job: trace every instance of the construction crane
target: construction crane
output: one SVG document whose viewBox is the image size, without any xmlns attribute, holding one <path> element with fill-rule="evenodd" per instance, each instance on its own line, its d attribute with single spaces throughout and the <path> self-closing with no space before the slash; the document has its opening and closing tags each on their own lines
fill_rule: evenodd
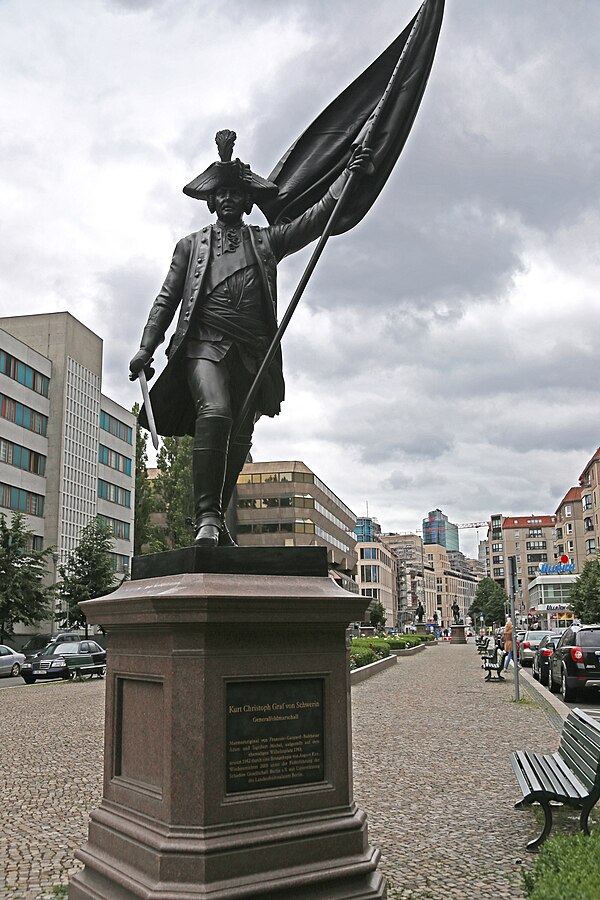
<svg viewBox="0 0 600 900">
<path fill-rule="evenodd" d="M 483 527 L 488 528 L 489 522 L 471 522 L 467 523 L 457 524 L 456 528 L 461 529 L 475 528 L 477 529 Z"/>
</svg>

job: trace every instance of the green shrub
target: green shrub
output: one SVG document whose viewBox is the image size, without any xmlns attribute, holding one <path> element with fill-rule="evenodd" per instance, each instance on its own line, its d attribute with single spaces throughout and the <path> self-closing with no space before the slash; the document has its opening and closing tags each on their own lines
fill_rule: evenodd
<svg viewBox="0 0 600 900">
<path fill-rule="evenodd" d="M 350 669 L 352 670 L 369 664 L 376 661 L 378 658 L 374 650 L 368 647 L 355 647 L 353 640 L 350 652 Z"/>
<path fill-rule="evenodd" d="M 557 835 L 543 844 L 537 856 L 531 872 L 523 872 L 523 878 L 525 894 L 533 900 L 563 900 L 569 896 L 580 900 L 597 900 L 600 895 L 600 828 L 597 827 L 589 837 L 580 833 L 575 835 Z"/>
</svg>

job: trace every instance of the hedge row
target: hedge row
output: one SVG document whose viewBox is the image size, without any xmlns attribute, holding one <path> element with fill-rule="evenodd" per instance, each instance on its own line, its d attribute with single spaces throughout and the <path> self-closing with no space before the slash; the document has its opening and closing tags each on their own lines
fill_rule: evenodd
<svg viewBox="0 0 600 900">
<path fill-rule="evenodd" d="M 428 641 L 434 640 L 434 636 L 427 634 L 411 634 L 394 636 L 354 638 L 351 643 L 350 656 L 350 664 L 351 670 L 371 663 L 388 656 L 392 650 L 408 649 Z"/>
<path fill-rule="evenodd" d="M 564 900 L 564 898 L 577 898 L 577 900 L 596 900 L 600 895 L 600 827 L 596 826 L 589 837 L 583 834 L 567 835 L 556 835 L 543 844 L 536 858 L 531 872 L 523 872 L 525 895 L 533 900 Z"/>
</svg>

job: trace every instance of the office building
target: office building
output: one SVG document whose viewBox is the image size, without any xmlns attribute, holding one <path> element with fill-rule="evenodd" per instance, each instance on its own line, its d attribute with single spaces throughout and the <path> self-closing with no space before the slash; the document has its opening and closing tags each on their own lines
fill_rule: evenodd
<svg viewBox="0 0 600 900">
<path fill-rule="evenodd" d="M 449 522 L 448 518 L 439 508 L 429 512 L 426 518 L 422 519 L 422 526 L 423 540 L 425 544 L 437 544 L 444 547 L 450 551 L 459 551 L 459 535 L 458 526 Z"/>
<path fill-rule="evenodd" d="M 26 514 L 27 527 L 34 532 L 36 547 L 54 547 L 56 569 L 78 545 L 81 529 L 97 516 L 112 528 L 114 536 L 113 563 L 116 572 L 129 572 L 133 543 L 135 458 L 135 418 L 130 412 L 102 393 L 102 340 L 71 315 L 64 312 L 0 318 L 0 511 L 8 513 L 19 510 Z"/>
<path fill-rule="evenodd" d="M 342 500 L 310 469 L 301 461 L 246 462 L 237 482 L 237 538 L 239 546 L 326 546 L 330 571 L 344 588 L 357 591 L 352 577 L 357 560 L 354 530 L 357 517 Z"/>
<path fill-rule="evenodd" d="M 386 611 L 386 627 L 397 627 L 401 619 L 399 612 L 399 594 L 398 563 L 394 554 L 382 540 L 381 529 L 377 520 L 369 517 L 359 517 L 356 523 L 355 534 L 357 539 L 356 550 L 358 557 L 355 579 L 361 594 L 372 599 L 373 603 L 381 603 Z M 368 623 L 368 613 L 364 619 Z"/>
</svg>

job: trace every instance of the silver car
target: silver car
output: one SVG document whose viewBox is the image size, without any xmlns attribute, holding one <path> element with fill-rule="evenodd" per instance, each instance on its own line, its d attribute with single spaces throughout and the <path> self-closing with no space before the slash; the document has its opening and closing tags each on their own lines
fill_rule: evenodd
<svg viewBox="0 0 600 900">
<path fill-rule="evenodd" d="M 547 635 L 553 635 L 555 631 L 529 630 L 525 634 L 520 644 L 519 653 L 519 657 L 521 665 L 526 666 L 532 666 L 533 662 L 534 656 L 542 639 Z"/>
<path fill-rule="evenodd" d="M 16 651 L 5 645 L 0 645 L 0 676 L 19 676 L 23 662 L 25 661 L 25 655 Z"/>
</svg>

